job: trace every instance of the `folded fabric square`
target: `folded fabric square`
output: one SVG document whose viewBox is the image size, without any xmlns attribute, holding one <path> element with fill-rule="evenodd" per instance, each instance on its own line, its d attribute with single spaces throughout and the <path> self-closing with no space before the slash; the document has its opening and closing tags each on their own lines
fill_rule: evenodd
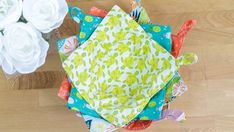
<svg viewBox="0 0 234 132">
<path fill-rule="evenodd" d="M 86 34 L 90 35 L 96 28 L 100 23 L 100 21 L 95 21 L 91 23 L 87 24 L 83 24 L 83 20 L 81 23 L 82 23 L 80 27 L 82 31 L 84 32 L 82 33 L 82 32 L 76 36 L 73 36 L 68 38 L 59 40 L 57 43 L 57 45 L 59 52 L 60 57 L 62 62 L 78 47 L 79 41 L 78 43 L 78 38 L 77 36 L 81 36 L 81 34 Z M 160 42 L 160 46 L 161 45 L 166 49 L 169 51 L 171 50 L 171 37 L 164 37 L 167 36 L 169 34 L 171 34 L 171 30 L 170 26 L 165 26 L 153 24 L 144 24 L 146 25 L 141 25 L 148 33 L 154 40 Z M 74 7 L 73 9 L 71 6 L 69 11 L 71 12 L 75 12 L 75 15 L 72 14 L 72 18 L 75 20 L 79 19 L 78 18 L 82 20 L 83 19 L 79 17 L 82 16 L 88 16 L 82 12 L 79 8 Z M 92 8 L 90 11 L 91 13 L 95 15 L 95 14 L 99 15 L 100 12 L 102 14 L 107 11 L 103 11 L 103 10 L 93 7 Z M 69 97 L 63 97 L 62 95 L 65 91 L 65 90 L 69 90 L 67 92 L 71 93 L 70 92 L 70 89 L 64 89 L 64 85 L 63 85 L 59 88 L 61 88 L 59 92 L 63 92 L 63 93 L 59 93 L 57 94 L 61 96 L 61 98 L 65 98 L 67 99 Z M 89 38 L 87 37 L 83 39 L 84 41 Z M 82 30 L 82 29 L 90 29 L 88 30 Z M 154 120 L 158 119 L 159 118 L 154 118 Z M 152 30 L 154 29 L 160 29 L 158 30 Z M 63 80 L 66 81 L 68 80 Z"/>
<path fill-rule="evenodd" d="M 68 107 L 74 110 L 79 111 L 84 114 L 86 114 L 92 116 L 102 118 L 94 111 L 96 110 L 90 111 L 90 109 L 91 108 L 86 101 L 82 100 L 79 99 L 80 96 L 78 92 L 74 87 L 71 93 L 72 93 L 68 102 Z M 169 34 L 170 34 L 170 27 L 168 26 L 154 25 L 150 24 L 146 24 L 144 25 L 140 25 L 146 30 L 144 31 L 148 31 L 148 34 L 152 34 L 149 36 L 153 36 L 153 39 L 160 42 L 161 45 L 165 44 L 170 42 L 170 38 L 168 36 L 167 40 L 168 39 L 167 41 L 163 41 L 166 35 Z M 76 36 L 75 36 L 59 41 L 58 45 L 60 53 L 64 53 L 66 50 L 64 49 L 72 49 L 67 53 L 71 53 L 71 50 L 74 50 L 74 47 L 77 46 L 77 41 Z M 151 113 L 142 112 L 133 120 L 135 120 L 139 119 L 140 120 L 145 120 L 147 119 L 152 120 L 156 120 L 160 119 L 160 113 L 161 113 L 160 109 L 162 104 L 160 103 L 156 103 L 158 104 L 154 106 L 156 107 L 151 107 L 151 110 L 155 110 L 151 112 L 152 113 L 154 113 L 154 116 L 148 116 Z M 174 96 L 172 96 L 171 93 L 172 88 L 167 88 L 170 86 L 180 86 L 177 84 L 173 84 L 175 83 L 166 86 L 166 88 L 168 93 L 170 93 L 171 94 L 167 94 L 167 100 L 171 99 L 170 101 L 176 97 Z M 159 95 L 164 97 L 164 95 L 162 94 L 157 94 L 151 100 L 148 105 L 153 103 L 155 102 L 163 102 L 160 100 L 155 100 L 158 96 Z M 104 12 L 97 8 L 94 9 L 98 11 L 96 14 L 97 14 L 100 12 Z M 89 28 L 90 25 L 83 25 L 85 26 L 81 28 Z M 93 11 L 94 6 L 90 11 L 91 13 L 91 10 L 95 16 L 95 12 L 94 10 Z M 146 108 L 142 111 L 148 111 L 149 107 L 144 107 Z M 155 26 L 158 30 L 155 32 L 153 29 Z M 64 47 L 62 46 L 61 42 L 65 44 Z M 169 43 L 167 47 L 171 47 Z M 161 30 L 162 29 L 164 29 L 164 32 L 162 31 Z M 64 91 L 62 88 L 60 91 Z M 62 96 L 62 93 L 60 93 L 60 96 Z M 65 85 L 63 85 L 64 88 L 64 86 L 68 87 Z M 96 27 L 90 26 L 94 28 Z M 70 54 L 66 54 L 67 56 Z M 180 83 L 178 84 L 182 84 L 184 83 Z M 166 30 L 165 29 L 168 29 L 168 31 Z M 159 93 L 162 92 L 161 90 Z M 79 10 L 78 10 L 79 12 L 81 11 Z M 63 57 L 63 56 L 65 55 L 60 56 Z M 166 102 L 169 103 L 169 101 Z M 95 24 L 97 23 L 92 23 Z M 70 94 L 70 89 L 69 92 Z M 68 98 L 67 96 L 66 99 Z M 79 106 L 80 104 L 80 108 Z"/>
<path fill-rule="evenodd" d="M 166 89 L 167 95 L 166 93 L 167 97 L 165 99 L 166 104 L 169 103 L 175 99 L 176 95 L 180 96 L 186 89 L 187 88 L 181 78 L 179 80 L 175 75 L 172 80 L 174 81 L 169 81 L 174 83 L 176 84 L 168 84 Z M 140 118 L 140 116 L 137 117 L 139 118 L 136 118 L 129 124 L 124 127 L 125 129 L 132 130 L 140 130 L 149 127 L 152 122 L 153 121 L 149 121 L 145 120 L 146 121 L 135 120 Z M 183 39 L 185 35 L 183 36 L 178 33 L 178 35 L 174 35 L 173 38 L 173 39 L 177 38 L 178 41 L 174 41 L 172 42 L 178 45 L 174 46 L 173 51 L 171 52 L 174 52 L 176 50 L 180 50 L 180 46 L 179 48 L 177 48 L 180 43 L 180 45 L 184 42 L 183 41 L 179 41 L 179 39 Z M 96 7 L 94 11 L 94 7 L 90 10 L 90 14 L 91 14 L 95 16 L 101 16 L 98 14 L 102 14 L 101 18 L 105 16 L 107 12 L 97 8 Z M 114 126 L 113 125 L 107 122 L 100 117 L 100 118 L 97 119 L 94 124 L 99 124 L 100 127 L 107 124 L 110 126 Z M 89 131 L 93 131 L 98 130 L 96 127 L 91 127 Z M 67 84 L 63 83 L 62 83 L 63 85 L 61 86 L 65 86 L 67 89 Z M 87 125 L 89 126 L 90 123 L 90 121 L 88 121 Z M 117 129 L 112 127 L 113 131 Z M 107 128 L 108 132 L 112 130 Z M 72 109 L 77 110 L 79 110 L 73 107 Z M 140 115 L 143 117 L 144 117 L 144 115 L 138 114 Z M 181 30 L 180 32 L 186 33 Z M 146 106 L 144 110 L 148 109 L 147 108 Z M 141 10 L 142 13 L 145 10 Z M 190 24 L 185 25 L 188 27 L 189 25 Z M 169 88 L 169 87 L 173 86 L 173 88 Z M 63 89 L 61 93 L 64 93 Z M 150 20 L 146 21 L 144 22 L 150 22 L 148 21 Z M 73 93 L 72 91 L 73 95 L 75 95 L 74 92 Z M 67 56 L 70 54 L 66 54 Z M 70 89 L 68 92 L 70 93 Z M 166 117 L 162 117 L 163 119 Z M 60 46 L 61 48 L 61 45 L 57 45 Z M 137 20 L 140 21 L 140 19 Z M 143 28 L 145 27 L 143 26 L 142 26 Z M 183 25 L 182 29 L 184 27 Z M 65 57 L 64 61 L 66 59 Z M 180 77 L 179 74 L 178 77 Z M 164 37 L 167 35 L 163 36 Z M 161 43 L 160 40 L 159 42 Z M 65 82 L 67 79 L 64 81 Z M 160 93 L 162 90 L 159 92 Z M 81 114 L 83 115 L 82 112 Z M 155 116 L 150 116 L 153 117 Z M 155 119 L 157 118 L 152 118 Z M 141 16 L 140 18 L 142 18 Z M 69 37 L 68 39 L 70 39 Z M 73 89 L 75 89 L 74 87 Z M 62 96 L 61 94 L 60 96 Z M 77 96 L 73 96 L 75 97 Z M 65 99 L 67 99 L 66 97 Z M 155 109 L 157 109 L 156 107 Z M 164 111 L 163 113 L 165 113 Z M 146 117 L 145 119 L 147 119 Z M 92 13 L 93 11 L 93 14 Z M 180 94 L 177 94 L 178 93 Z M 69 103 L 68 104 L 69 106 Z"/>
<path fill-rule="evenodd" d="M 90 39 L 73 52 L 63 64 L 64 67 L 74 84 L 86 101 L 106 120 L 118 126 L 122 126 L 126 124 L 140 113 L 152 97 L 154 95 L 165 86 L 168 81 L 172 78 L 180 65 L 186 64 L 193 55 L 188 58 L 181 58 L 177 62 L 170 54 L 151 39 L 148 36 L 141 27 L 117 6 L 115 5 L 91 36 Z"/>
<path fill-rule="evenodd" d="M 172 49 L 171 54 L 175 57 L 177 57 L 180 51 L 186 35 L 196 23 L 196 20 L 187 20 L 176 35 L 172 35 Z M 63 40 L 58 41 L 57 44 L 58 49 L 65 48 L 70 52 L 68 53 L 64 50 L 59 50 L 60 57 L 62 62 L 65 60 L 75 48 L 73 47 L 77 46 L 78 38 L 74 36 L 73 37 L 67 38 L 70 41 L 66 42 L 66 39 L 62 39 Z M 93 16 L 98 16 L 102 17 L 106 16 L 107 12 L 104 10 L 99 9 L 95 7 L 92 7 L 90 10 L 90 14 L 95 15 Z M 62 88 L 64 87 L 62 82 L 58 95 L 60 96 L 60 95 L 64 94 L 59 92 L 64 92 L 67 90 L 66 93 L 70 93 L 70 89 L 66 89 Z M 184 87 L 187 87 L 182 79 L 181 80 L 177 85 L 177 89 Z M 132 0 L 129 2 L 134 4 L 131 4 L 133 8 L 132 9 L 132 13 L 130 13 L 131 15 L 134 11 L 135 7 L 139 7 L 140 4 L 137 4 L 137 6 L 134 6 L 136 1 Z M 151 20 L 147 17 L 146 16 L 145 21 L 143 24 L 147 23 Z M 170 95 L 171 92 L 172 94 L 172 91 L 167 90 L 167 94 L 165 95 Z M 143 14 L 147 14 L 145 15 L 148 16 L 147 12 L 144 10 L 140 11 L 145 13 L 141 13 Z M 86 27 L 86 25 L 83 25 L 85 29 L 90 27 Z M 67 81 L 67 78 L 65 78 L 64 81 Z M 139 3 L 140 3 L 140 1 L 136 2 Z M 62 95 L 61 98 L 64 98 Z M 168 36 L 166 35 L 162 34 L 165 36 Z M 172 99 L 170 102 L 173 101 Z M 73 44 L 71 43 L 72 41 L 73 43 Z M 74 39 L 72 40 L 69 39 Z M 68 98 L 67 96 L 66 99 Z M 185 89 L 187 88 L 183 88 Z M 144 26 L 143 27 L 144 29 Z M 82 28 L 83 30 L 83 27 Z"/>
<path fill-rule="evenodd" d="M 160 119 L 161 111 L 162 105 L 163 107 L 163 102 L 165 94 L 165 90 L 162 90 L 156 95 L 152 98 L 148 105 L 150 107 L 145 107 L 145 108 L 142 113 L 133 120 L 156 120 Z M 83 100 L 79 94 L 79 93 L 75 87 L 73 87 L 71 93 L 70 97 L 68 101 L 68 105 L 67 106 L 71 109 L 75 110 L 87 115 L 102 118 L 94 111 L 96 110 L 91 111 L 90 109 L 91 109 L 90 105 L 84 100 Z M 154 40 L 164 40 L 163 37 L 165 35 L 171 32 L 170 28 L 169 26 L 153 25 L 151 24 L 150 26 L 146 25 L 141 26 L 144 27 L 146 29 L 148 29 L 149 34 L 152 34 Z M 76 37 L 75 36 L 64 40 L 59 41 L 58 45 L 60 45 L 60 50 L 59 50 L 61 54 L 64 52 L 64 49 L 70 49 L 74 50 L 74 48 L 73 47 L 69 48 L 69 46 L 72 46 L 71 42 L 75 43 L 76 42 L 77 43 Z M 171 41 L 170 37 L 165 39 L 167 39 L 167 41 L 160 41 L 161 44 L 168 43 L 172 42 Z M 161 28 L 165 30 L 155 32 L 154 30 L 149 30 L 154 27 L 161 29 Z M 65 47 L 63 48 L 60 43 L 62 43 L 60 42 L 65 43 Z M 81 27 L 84 28 L 89 28 L 90 25 L 86 25 L 88 26 Z M 170 48 L 172 44 L 168 44 Z M 98 8 L 95 8 L 95 10 L 98 10 Z M 156 37 L 158 36 L 163 36 L 161 37 Z M 151 114 L 152 114 L 152 116 L 148 116 Z M 94 12 L 92 8 L 91 10 Z M 100 10 L 97 12 L 101 12 Z M 80 13 L 80 10 L 76 10 L 79 11 Z M 76 44 L 75 44 L 76 46 L 78 45 Z M 95 24 L 97 23 L 92 23 Z M 70 54 L 65 54 L 68 55 Z"/>
<path fill-rule="evenodd" d="M 185 37 L 189 30 L 191 30 L 192 26 L 195 25 L 196 21 L 194 20 L 189 20 L 184 23 L 177 35 L 171 35 L 171 32 L 171 31 L 167 30 L 171 28 L 168 26 L 157 25 L 149 24 L 144 24 L 147 23 L 151 20 L 148 18 L 146 18 L 144 23 L 142 24 L 141 25 L 144 30 L 151 36 L 153 40 L 157 41 L 162 46 L 169 51 L 171 51 L 171 54 L 175 57 L 177 57 L 180 50 Z M 167 105 L 171 102 L 177 97 L 175 96 L 180 96 L 188 89 L 181 76 L 180 76 L 178 72 L 173 78 L 170 85 L 167 85 L 166 92 L 165 105 Z M 94 7 L 93 6 L 89 13 L 95 16 L 100 16 L 99 14 L 101 13 L 104 17 L 107 13 L 107 12 L 98 8 Z M 134 14 L 135 9 L 140 7 L 140 1 L 130 0 L 130 2 L 132 6 L 132 11 L 129 15 Z M 147 14 L 148 17 L 148 14 L 145 10 L 145 12 L 141 14 Z M 171 38 L 173 41 L 172 46 L 171 45 Z M 161 30 L 161 29 L 165 30 L 163 33 Z M 133 18 L 137 21 L 139 19 Z M 181 94 L 175 94 L 179 92 Z M 172 38 L 170 37 L 171 36 L 172 36 Z M 104 11 L 104 15 L 103 13 Z"/>
</svg>

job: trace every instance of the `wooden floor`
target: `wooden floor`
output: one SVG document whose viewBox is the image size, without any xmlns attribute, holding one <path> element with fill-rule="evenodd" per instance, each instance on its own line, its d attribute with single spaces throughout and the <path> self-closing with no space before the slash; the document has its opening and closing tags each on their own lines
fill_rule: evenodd
<svg viewBox="0 0 234 132">
<path fill-rule="evenodd" d="M 181 73 L 189 87 L 189 91 L 183 96 L 179 98 L 172 104 L 172 108 L 184 110 L 187 114 L 187 120 L 182 123 L 177 123 L 170 121 L 165 121 L 144 131 L 147 132 L 234 132 L 234 5 L 234 0 L 142 0 L 142 4 L 148 11 L 153 22 L 166 25 L 171 25 L 175 33 L 186 19 L 194 18 L 198 20 L 198 24 L 188 36 L 183 48 L 183 52 L 195 52 L 199 57 L 199 63 L 193 66 L 185 67 L 181 68 Z M 54 44 L 52 44 L 47 60 L 46 64 L 35 73 L 30 75 L 25 75 L 20 77 L 7 80 L 2 72 L 0 74 L 0 132 L 88 132 L 83 120 L 75 116 L 74 112 L 68 110 L 65 106 L 66 102 L 57 97 L 57 91 L 64 74 Z M 108 10 L 116 3 L 129 12 L 129 5 L 128 0 L 79 0 L 72 5 L 77 5 L 87 12 L 91 6 L 95 6 Z"/>
</svg>

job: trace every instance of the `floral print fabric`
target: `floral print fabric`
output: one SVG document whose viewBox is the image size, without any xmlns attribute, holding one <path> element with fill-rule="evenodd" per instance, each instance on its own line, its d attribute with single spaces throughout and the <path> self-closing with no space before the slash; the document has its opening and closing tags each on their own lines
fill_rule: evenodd
<svg viewBox="0 0 234 132">
<path fill-rule="evenodd" d="M 166 90 L 165 103 L 164 105 L 166 105 L 175 100 L 175 98 L 180 96 L 188 90 L 186 89 L 188 89 L 186 84 L 185 84 L 183 80 L 179 74 L 180 73 L 177 73 L 170 82 L 167 86 Z"/>
<path fill-rule="evenodd" d="M 136 120 L 137 118 L 133 120 L 131 124 L 129 124 L 123 128 L 125 128 L 131 130 L 137 130 L 144 129 L 150 126 L 150 125 L 152 121 L 146 121 L 148 120 L 144 121 Z M 180 96 L 186 89 L 186 87 L 182 79 L 177 83 L 173 85 L 173 87 L 174 88 L 172 92 L 168 90 L 166 91 L 172 93 L 172 95 L 177 95 Z M 96 14 L 101 12 L 102 16 L 101 17 L 105 16 L 106 14 L 106 12 L 104 12 L 101 10 L 97 8 L 94 8 L 98 10 L 98 12 L 94 10 L 93 12 L 97 12 L 96 13 Z M 98 121 L 100 125 L 98 126 L 103 126 L 100 124 L 102 124 L 104 120 L 101 118 L 97 118 L 101 121 Z M 72 38 L 73 37 L 67 39 L 73 39 L 73 43 L 77 43 L 75 40 L 74 42 L 75 38 L 76 37 Z M 58 45 L 59 49 L 63 46 L 63 43 L 57 43 L 62 45 Z M 96 130 L 96 128 L 94 127 L 90 128 L 89 126 L 90 129 L 90 131 Z M 114 126 L 110 124 L 111 123 L 106 122 L 106 123 L 110 126 Z M 76 109 L 75 107 L 71 108 L 77 111 L 79 109 Z M 168 87 L 172 85 L 167 85 L 167 89 L 169 89 Z M 70 51 L 74 50 L 76 48 L 72 49 L 72 47 Z M 68 84 L 65 84 L 63 83 L 65 87 Z M 72 92 L 74 96 L 75 95 L 76 95 L 76 94 L 73 93 L 75 92 Z M 173 99 L 175 99 L 173 98 L 177 96 L 173 96 L 172 100 Z M 180 90 L 179 92 L 180 88 L 182 88 L 181 92 Z M 90 14 L 92 11 L 93 10 L 90 10 Z M 146 107 L 144 110 L 145 110 L 148 108 Z M 67 54 L 67 57 L 69 54 L 71 53 Z M 72 46 L 71 44 L 68 45 Z M 117 128 L 112 129 L 114 130 Z M 95 14 L 95 13 L 93 14 L 94 16 Z M 160 44 L 162 44 L 161 41 Z M 73 88 L 73 89 L 77 90 L 74 88 Z M 88 106 L 87 106 L 87 107 L 91 108 Z M 108 129 L 107 129 L 108 131 L 110 130 Z M 167 35 L 163 36 L 164 37 Z M 70 46 L 65 46 L 68 47 Z M 172 90 L 171 87 L 170 89 Z M 160 93 L 162 90 L 159 92 Z M 82 112 L 81 114 L 83 115 Z M 93 7 L 92 9 L 94 9 Z M 142 27 L 144 27 L 143 25 Z M 76 45 L 78 44 L 74 44 Z M 79 95 L 78 93 L 77 96 L 78 95 Z M 76 98 L 76 96 L 74 97 Z M 67 99 L 66 97 L 65 99 Z M 72 102 L 71 100 L 70 102 Z M 86 125 L 88 125 L 89 123 Z M 69 92 L 70 94 L 70 91 Z M 145 124 L 147 125 L 144 125 Z"/>
<path fill-rule="evenodd" d="M 89 40 L 79 48 L 65 61 L 63 65 L 74 84 L 86 101 L 104 118 L 108 121 L 118 126 L 122 126 L 126 124 L 140 113 L 153 95 L 163 88 L 165 84 L 170 80 L 177 70 L 176 63 L 172 56 L 155 42 L 156 41 L 151 40 L 141 27 L 117 6 L 115 6 L 109 13 L 91 36 Z M 139 82 L 144 85 L 138 85 Z M 134 58 L 130 57 L 134 54 Z"/>
<path fill-rule="evenodd" d="M 169 36 L 170 32 L 170 28 L 169 26 L 165 26 L 148 24 L 144 24 L 142 25 L 141 25 L 145 31 L 148 31 L 148 33 L 153 39 L 157 41 L 162 45 L 166 43 L 170 49 L 171 45 L 167 43 L 169 43 L 171 39 L 165 36 Z M 83 100 L 76 89 L 77 88 L 72 88 L 71 94 L 68 103 L 68 107 L 72 109 L 91 116 L 91 115 L 95 117 L 100 117 L 94 110 L 90 113 L 90 107 L 87 102 Z M 62 60 L 62 62 L 71 54 L 75 49 L 78 45 L 78 41 L 76 36 L 74 36 L 69 38 L 58 41 L 57 46 L 59 50 L 60 56 Z M 70 93 L 70 86 L 71 88 L 70 84 L 68 89 L 68 83 L 64 83 L 61 86 L 61 88 L 58 94 L 61 98 L 67 99 L 69 95 L 68 92 Z M 156 114 L 156 116 L 149 116 L 152 117 L 148 119 L 152 120 L 155 120 L 159 119 L 159 116 L 161 112 L 158 108 L 162 108 L 160 107 L 162 106 L 158 105 L 158 107 L 155 106 L 154 111 L 150 112 Z M 171 92 L 172 88 L 168 88 L 167 89 L 167 103 L 169 103 L 169 98 L 171 99 L 170 101 L 176 97 L 172 95 L 171 96 Z M 99 12 L 105 12 L 102 10 L 94 7 L 89 11 L 93 13 L 93 15 L 99 14 Z M 143 119 L 148 116 L 146 116 L 142 113 L 135 119 Z M 175 86 L 185 85 L 184 83 L 180 81 L 181 82 Z M 80 28 L 89 28 L 90 24 L 86 26 Z M 162 38 L 168 39 L 167 41 L 163 41 L 164 39 Z M 150 101 L 154 100 L 157 102 L 161 102 L 159 101 L 161 100 L 157 101 L 153 99 Z M 67 79 L 63 82 L 68 82 Z M 143 109 L 147 111 L 148 108 Z M 98 12 L 93 10 L 98 10 Z M 158 94 L 162 96 L 164 95 L 160 94 Z M 167 87 L 171 86 L 167 85 Z M 156 96 L 152 97 L 156 98 Z M 63 96 L 66 95 L 66 97 Z M 89 34 L 91 33 L 86 33 Z M 159 104 L 160 104 L 160 103 L 156 103 Z"/>
<path fill-rule="evenodd" d="M 62 62 L 81 44 L 78 40 L 81 37 L 76 37 L 78 36 L 82 36 L 82 34 L 86 34 L 88 35 L 92 34 L 92 33 L 100 23 L 100 21 L 96 21 L 92 22 L 93 23 L 88 22 L 84 19 L 81 23 L 82 23 L 80 29 L 84 32 L 82 32 L 76 36 L 73 36 L 68 38 L 59 40 L 57 43 L 57 47 L 59 52 L 60 58 Z M 145 24 L 141 25 L 144 29 L 144 30 L 148 32 L 148 33 L 152 38 L 153 39 L 160 42 L 160 46 L 161 45 L 167 49 L 170 49 L 171 46 L 170 41 L 171 43 L 171 38 L 169 37 L 164 37 L 168 34 L 170 34 L 171 30 L 170 26 L 155 25 L 151 24 L 149 25 L 147 24 L 143 25 Z M 64 97 L 64 93 L 66 92 L 66 96 L 69 96 L 70 90 L 72 88 L 67 88 L 67 86 L 62 83 L 64 85 L 61 85 L 58 95 L 62 98 L 66 99 L 66 101 L 68 97 Z M 77 14 L 83 14 L 83 12 L 78 8 L 74 8 L 70 7 L 70 11 L 71 13 L 73 9 L 76 14 L 76 15 L 72 15 L 73 19 L 77 20 L 77 18 L 81 18 L 81 16 L 77 15 Z M 102 15 L 106 13 L 102 10 L 94 7 L 92 7 L 90 11 L 90 13 L 95 14 L 93 15 L 101 13 Z M 75 110 L 80 108 L 74 108 L 74 106 L 72 103 L 72 107 L 70 106 L 68 101 L 68 107 L 71 108 L 73 107 L 74 111 Z M 84 41 L 89 38 L 87 37 L 83 39 Z M 94 17 L 93 20 L 96 20 L 97 18 L 98 17 Z M 77 100 L 75 95 L 74 98 L 73 100 Z M 66 78 L 64 81 L 68 82 L 68 80 Z M 159 30 L 152 30 L 154 29 L 161 29 Z M 89 29 L 87 30 L 82 30 L 83 29 Z M 154 120 L 157 119 L 159 118 L 154 118 Z"/>
<path fill-rule="evenodd" d="M 164 104 L 164 101 L 166 89 L 165 88 L 159 92 L 152 98 L 144 109 L 134 120 L 156 120 L 160 119 L 161 115 L 162 108 Z M 78 111 L 83 114 L 91 116 L 98 118 L 102 118 L 101 117 L 85 100 L 85 99 L 82 98 L 77 89 L 73 87 L 71 91 L 71 93 L 68 102 L 67 106 L 71 109 L 74 110 Z"/>
<path fill-rule="evenodd" d="M 90 116 L 86 115 L 82 115 L 88 128 L 89 130 L 90 128 L 90 132 L 112 132 L 116 130 L 118 129 L 113 125 L 106 121 L 102 119 L 97 118 Z"/>
<path fill-rule="evenodd" d="M 171 30 L 170 26 L 166 26 L 149 24 L 145 24 L 141 25 L 146 32 L 156 41 L 160 42 L 160 46 L 161 45 L 167 49 L 170 49 L 171 45 L 170 43 L 171 41 L 170 35 L 169 37 L 164 37 L 168 34 L 170 34 Z M 73 36 L 68 38 L 59 40 L 57 43 L 57 45 L 60 57 L 62 62 L 77 48 L 80 43 L 78 41 L 78 37 L 76 37 L 81 35 L 79 33 L 77 36 Z M 86 24 L 89 23 L 84 21 L 86 20 L 83 20 L 83 23 L 87 23 L 81 25 L 81 29 L 90 29 L 88 30 L 81 30 L 85 33 L 83 34 L 92 34 L 92 33 L 100 23 L 99 22 L 101 21 L 97 21 L 92 23 Z M 69 93 L 71 88 L 68 89 L 66 85 L 61 85 L 60 90 L 58 94 L 61 98 L 63 98 L 67 99 L 67 97 L 63 97 L 64 92 Z M 100 11 L 102 15 L 104 11 L 100 9 L 94 7 L 89 11 L 91 12 L 95 15 L 100 13 Z M 78 105 L 70 104 L 68 101 L 68 106 L 69 108 L 73 108 L 74 110 L 79 109 L 81 108 L 75 106 L 77 106 Z M 82 14 L 83 14 L 81 10 L 78 8 L 69 8 L 75 10 L 76 14 Z M 77 100 L 77 103 L 79 103 L 79 98 L 78 100 L 76 96 L 72 96 L 71 94 L 71 100 Z M 155 116 L 156 117 L 151 119 L 153 120 L 156 120 L 158 116 Z M 72 17 L 76 17 L 72 19 L 78 18 L 78 16 L 77 15 L 75 16 Z M 69 80 L 63 80 L 67 82 Z M 73 95 L 74 93 L 75 89 L 74 91 L 73 89 Z M 160 30 L 155 30 L 155 29 L 159 29 Z M 94 19 L 97 17 L 93 18 Z M 85 40 L 88 38 L 84 39 Z M 80 93 L 75 93 L 78 94 Z M 97 11 L 98 9 L 98 13 Z"/>
</svg>

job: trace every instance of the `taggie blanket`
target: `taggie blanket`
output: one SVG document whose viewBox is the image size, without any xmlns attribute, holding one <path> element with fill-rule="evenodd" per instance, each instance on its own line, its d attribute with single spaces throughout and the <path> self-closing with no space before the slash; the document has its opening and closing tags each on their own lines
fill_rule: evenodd
<svg viewBox="0 0 234 132">
<path fill-rule="evenodd" d="M 193 63 L 194 59 L 194 55 L 181 57 L 177 60 L 176 60 L 164 49 L 156 42 L 152 40 L 144 30 L 131 18 L 122 10 L 118 6 L 114 6 L 95 31 L 86 42 L 75 50 L 63 64 L 63 66 L 74 84 L 84 99 L 106 120 L 117 126 L 123 126 L 129 122 L 139 114 L 154 95 L 165 86 L 177 71 L 180 65 Z"/>
</svg>

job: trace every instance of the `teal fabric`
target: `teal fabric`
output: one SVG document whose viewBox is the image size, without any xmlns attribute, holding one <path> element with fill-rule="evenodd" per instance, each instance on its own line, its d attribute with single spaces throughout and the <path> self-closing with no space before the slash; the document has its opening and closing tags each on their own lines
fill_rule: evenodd
<svg viewBox="0 0 234 132">
<path fill-rule="evenodd" d="M 78 91 L 75 87 L 72 87 L 70 94 L 70 98 L 69 96 L 67 107 L 70 109 L 78 111 L 83 114 L 91 116 L 98 118 L 101 118 L 99 114 L 92 108 L 91 107 L 80 95 Z"/>
<path fill-rule="evenodd" d="M 82 10 L 76 7 L 69 7 L 69 11 L 70 15 L 73 19 L 74 20 L 78 23 L 80 23 L 80 32 L 77 36 L 79 43 L 80 41 L 79 45 L 83 44 L 90 36 L 101 22 L 103 19 L 99 17 L 94 16 L 87 14 L 85 14 L 81 11 Z"/>
<path fill-rule="evenodd" d="M 169 52 L 171 53 L 172 48 L 171 31 L 171 27 L 169 26 L 165 26 L 153 24 L 142 24 L 141 26 L 149 35 L 150 36 L 151 36 L 153 40 L 155 40 L 165 49 Z"/>
</svg>

